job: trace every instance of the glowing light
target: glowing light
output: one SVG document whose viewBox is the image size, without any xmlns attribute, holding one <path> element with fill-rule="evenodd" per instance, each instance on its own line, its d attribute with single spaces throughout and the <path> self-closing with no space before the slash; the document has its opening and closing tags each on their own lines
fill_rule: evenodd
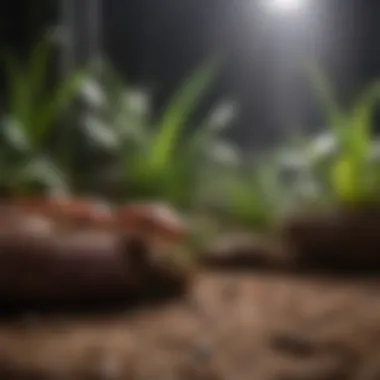
<svg viewBox="0 0 380 380">
<path fill-rule="evenodd" d="M 270 10 L 274 12 L 287 13 L 298 13 L 298 12 L 303 10 L 305 6 L 306 2 L 306 0 L 264 0 Z"/>
</svg>

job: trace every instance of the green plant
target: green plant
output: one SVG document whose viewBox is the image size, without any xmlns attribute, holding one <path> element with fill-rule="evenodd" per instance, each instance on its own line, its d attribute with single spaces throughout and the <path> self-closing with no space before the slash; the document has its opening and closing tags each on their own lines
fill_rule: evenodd
<svg viewBox="0 0 380 380">
<path fill-rule="evenodd" d="M 123 82 L 109 65 L 105 65 L 102 82 L 90 78 L 87 87 L 92 87 L 92 94 L 99 94 L 93 97 L 84 94 L 92 110 L 86 117 L 86 130 L 91 140 L 103 149 L 108 150 L 114 157 L 113 167 L 117 167 L 119 179 L 123 182 L 124 196 L 131 198 L 147 198 L 166 199 L 180 207 L 190 207 L 196 203 L 200 186 L 205 178 L 205 172 L 215 167 L 217 159 L 217 150 L 228 149 L 219 135 L 230 119 L 230 112 L 223 112 L 229 107 L 225 105 L 214 110 L 196 130 L 184 137 L 185 128 L 188 124 L 190 116 L 214 79 L 217 70 L 218 60 L 209 60 L 188 77 L 169 101 L 157 121 L 155 123 L 150 112 L 148 93 L 137 89 L 126 88 Z"/>
<path fill-rule="evenodd" d="M 289 191 L 280 175 L 281 168 L 277 159 L 277 152 L 275 149 L 274 153 L 270 152 L 262 154 L 255 158 L 253 167 L 247 171 L 240 170 L 235 172 L 229 179 L 229 183 L 225 186 L 226 191 L 223 203 L 228 217 L 237 224 L 241 224 L 258 229 L 266 229 L 270 227 L 275 219 L 284 209 L 288 200 Z"/>
<path fill-rule="evenodd" d="M 330 128 L 331 137 L 335 145 L 335 151 L 327 162 L 323 162 L 323 171 L 328 173 L 329 187 L 335 199 L 345 202 L 357 202 L 376 199 L 380 176 L 377 164 L 370 159 L 373 148 L 373 144 L 371 127 L 372 115 L 380 99 L 380 81 L 376 81 L 360 95 L 351 108 L 347 111 L 343 111 L 336 103 L 333 97 L 327 81 L 315 67 L 312 71 L 312 80 L 326 115 L 326 120 Z M 314 166 L 320 165 L 324 155 L 315 158 Z"/>
<path fill-rule="evenodd" d="M 359 96 L 350 108 L 344 110 L 337 105 L 328 82 L 322 73 L 316 68 L 312 66 L 311 79 L 324 112 L 327 129 L 316 136 L 298 136 L 298 139 L 283 147 L 279 160 L 283 168 L 291 168 L 294 174 L 293 183 L 293 196 L 299 197 L 303 194 L 307 199 L 320 203 L 375 201 L 377 197 L 377 191 L 380 184 L 379 157 L 375 154 L 376 146 L 371 133 L 371 126 L 372 116 L 380 98 L 380 82 L 376 81 Z"/>
<path fill-rule="evenodd" d="M 22 192 L 31 190 L 30 184 L 37 183 L 41 186 L 49 188 L 59 186 L 62 190 L 65 183 L 64 170 L 58 168 L 64 164 L 60 158 L 55 152 L 68 150 L 69 146 L 52 146 L 52 138 L 56 132 L 58 123 L 67 110 L 78 91 L 85 74 L 81 69 L 59 82 L 52 90 L 48 83 L 48 75 L 50 66 L 51 46 L 48 39 L 43 39 L 35 47 L 25 65 L 22 64 L 10 55 L 4 58 L 4 66 L 7 82 L 6 104 L 2 121 L 1 138 L 1 152 L 0 163 L 2 167 L 1 182 L 2 187 L 12 188 L 12 192 Z M 68 128 L 67 124 L 62 128 Z"/>
</svg>

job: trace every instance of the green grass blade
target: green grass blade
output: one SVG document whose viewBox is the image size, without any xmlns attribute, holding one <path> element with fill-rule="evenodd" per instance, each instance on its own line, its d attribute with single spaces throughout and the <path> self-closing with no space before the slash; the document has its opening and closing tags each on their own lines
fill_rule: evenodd
<svg viewBox="0 0 380 380">
<path fill-rule="evenodd" d="M 380 82 L 375 82 L 361 95 L 351 111 L 349 121 L 347 139 L 347 151 L 345 152 L 350 164 L 351 184 L 352 192 L 359 198 L 367 195 L 374 190 L 370 188 L 373 182 L 372 179 L 375 175 L 372 170 L 372 168 L 368 161 L 371 153 L 372 141 L 371 133 L 372 119 L 375 109 L 380 99 Z"/>
<path fill-rule="evenodd" d="M 52 94 L 51 99 L 40 111 L 36 117 L 35 124 L 38 129 L 36 132 L 35 140 L 36 146 L 41 146 L 49 131 L 49 129 L 57 119 L 68 107 L 78 93 L 80 87 L 85 77 L 86 70 L 79 70 L 63 80 L 58 86 L 54 93 Z"/>
<path fill-rule="evenodd" d="M 371 125 L 373 113 L 376 106 L 380 99 L 380 81 L 377 81 L 367 90 L 363 93 L 353 108 L 351 113 L 349 122 L 350 138 L 349 142 L 352 154 L 358 156 L 358 159 L 362 159 L 368 156 L 371 144 Z"/>
<path fill-rule="evenodd" d="M 189 115 L 193 112 L 201 97 L 212 82 L 215 76 L 219 62 L 218 58 L 208 61 L 192 74 L 170 101 L 160 121 L 156 127 L 156 135 L 153 143 L 151 157 L 152 161 L 156 167 L 161 168 L 165 167 L 169 160 L 181 131 Z"/>
</svg>

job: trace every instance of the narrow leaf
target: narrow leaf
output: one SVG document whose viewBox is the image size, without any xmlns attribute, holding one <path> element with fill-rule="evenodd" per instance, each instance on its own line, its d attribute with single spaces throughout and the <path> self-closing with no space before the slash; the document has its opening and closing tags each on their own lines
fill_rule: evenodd
<svg viewBox="0 0 380 380">
<path fill-rule="evenodd" d="M 188 117 L 194 110 L 204 93 L 215 77 L 216 71 L 220 60 L 213 60 L 208 61 L 192 74 L 185 82 L 178 92 L 174 96 L 169 103 L 160 121 L 156 127 L 156 136 L 153 144 L 151 157 L 153 162 L 159 167 L 164 167 L 168 162 L 174 147 Z"/>
</svg>

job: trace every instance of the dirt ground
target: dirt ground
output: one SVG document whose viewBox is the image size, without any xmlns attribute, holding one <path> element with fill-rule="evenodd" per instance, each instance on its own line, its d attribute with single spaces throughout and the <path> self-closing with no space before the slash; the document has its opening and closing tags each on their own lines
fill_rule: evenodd
<svg viewBox="0 0 380 380">
<path fill-rule="evenodd" d="M 186 298 L 165 304 L 121 312 L 98 315 L 65 314 L 45 315 L 35 313 L 11 318 L 3 316 L 0 323 L 0 379 L 68 379 L 184 380 L 375 380 L 380 378 L 380 279 L 341 279 L 307 275 L 217 272 L 203 271 L 197 275 Z"/>
</svg>

